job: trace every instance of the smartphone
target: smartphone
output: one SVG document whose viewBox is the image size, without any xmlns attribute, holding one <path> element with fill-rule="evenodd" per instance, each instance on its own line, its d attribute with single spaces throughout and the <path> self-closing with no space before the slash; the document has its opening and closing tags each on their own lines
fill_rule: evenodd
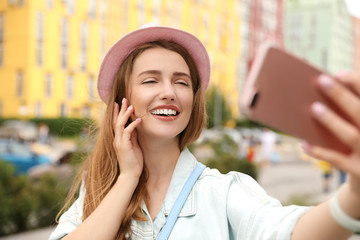
<svg viewBox="0 0 360 240">
<path fill-rule="evenodd" d="M 304 60 L 298 58 L 270 42 L 265 42 L 259 48 L 243 88 L 240 100 L 240 110 L 246 118 L 250 119 L 282 132 L 289 134 L 300 139 L 305 140 L 311 144 L 333 149 L 345 153 L 350 153 L 350 148 L 343 143 L 334 135 L 311 116 L 310 111 L 310 107 L 313 102 L 318 101 L 323 103 L 343 117 L 348 120 L 345 114 L 332 102 L 316 88 L 316 78 L 321 74 L 327 74 L 327 73 L 313 66 Z"/>
</svg>

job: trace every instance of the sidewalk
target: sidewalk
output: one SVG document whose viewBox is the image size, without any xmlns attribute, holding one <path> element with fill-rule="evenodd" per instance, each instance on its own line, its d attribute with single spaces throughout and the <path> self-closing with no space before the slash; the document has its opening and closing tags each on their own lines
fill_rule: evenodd
<svg viewBox="0 0 360 240">
<path fill-rule="evenodd" d="M 54 227 L 49 227 L 41 229 L 40 229 L 22 233 L 12 235 L 4 237 L 0 237 L 0 240 L 47 240 L 54 229 Z"/>
<path fill-rule="evenodd" d="M 287 142 L 280 148 L 281 160 L 278 164 L 271 164 L 267 167 L 261 170 L 259 175 L 258 182 L 266 191 L 269 195 L 274 197 L 287 204 L 295 199 L 299 200 L 300 199 L 305 200 L 311 204 L 316 204 L 329 199 L 339 186 L 339 173 L 335 169 L 330 184 L 332 190 L 328 193 L 324 193 L 322 187 L 322 172 L 310 161 L 304 161 L 304 157 L 299 150 L 299 145 L 297 142 L 292 140 Z M 348 239 L 351 240 L 360 240 L 360 235 L 355 235 Z"/>
</svg>

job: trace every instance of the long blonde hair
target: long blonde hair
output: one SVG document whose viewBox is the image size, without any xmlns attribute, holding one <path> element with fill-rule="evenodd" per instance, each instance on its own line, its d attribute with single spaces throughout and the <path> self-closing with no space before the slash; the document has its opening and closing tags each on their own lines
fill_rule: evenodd
<svg viewBox="0 0 360 240">
<path fill-rule="evenodd" d="M 88 157 L 82 169 L 78 175 L 76 183 L 72 187 L 66 204 L 57 217 L 68 208 L 74 198 L 83 178 L 86 190 L 84 200 L 82 221 L 84 221 L 93 212 L 113 186 L 120 173 L 118 162 L 113 145 L 114 137 L 114 131 L 112 122 L 113 116 L 114 103 L 116 102 L 120 104 L 122 99 L 127 96 L 128 82 L 136 59 L 140 54 L 149 49 L 158 47 L 167 49 L 175 52 L 181 55 L 184 59 L 189 67 L 192 80 L 194 99 L 191 118 L 186 128 L 180 133 L 179 140 L 179 146 L 180 150 L 197 139 L 206 123 L 207 119 L 205 105 L 204 94 L 199 73 L 194 61 L 186 50 L 181 46 L 175 43 L 161 40 L 143 44 L 135 49 L 126 59 L 120 67 L 113 85 L 113 90 L 108 100 L 104 117 L 93 152 Z M 131 219 L 142 220 L 146 220 L 141 211 L 143 202 L 148 203 L 148 194 L 146 188 L 146 184 L 148 177 L 146 166 L 144 164 L 144 168 L 120 227 L 116 239 L 124 239 L 127 232 L 131 235 L 130 223 Z"/>
</svg>

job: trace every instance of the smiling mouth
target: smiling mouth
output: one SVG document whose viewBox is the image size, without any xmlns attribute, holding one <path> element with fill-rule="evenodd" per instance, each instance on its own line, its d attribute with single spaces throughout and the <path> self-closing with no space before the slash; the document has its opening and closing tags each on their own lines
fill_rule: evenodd
<svg viewBox="0 0 360 240">
<path fill-rule="evenodd" d="M 171 109 L 157 109 L 153 111 L 151 111 L 152 116 L 153 115 L 162 116 L 176 116 L 180 113 L 175 110 Z"/>
</svg>

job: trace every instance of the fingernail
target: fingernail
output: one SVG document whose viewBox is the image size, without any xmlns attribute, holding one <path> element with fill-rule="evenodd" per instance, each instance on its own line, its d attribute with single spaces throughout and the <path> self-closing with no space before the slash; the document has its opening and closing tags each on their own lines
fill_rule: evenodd
<svg viewBox="0 0 360 240">
<path fill-rule="evenodd" d="M 320 116 L 324 114 L 326 110 L 326 109 L 325 105 L 319 102 L 314 102 L 311 106 L 312 111 L 318 116 Z"/>
<path fill-rule="evenodd" d="M 141 121 L 142 119 L 141 118 L 138 118 L 134 121 Z"/>
<path fill-rule="evenodd" d="M 325 89 L 329 89 L 333 86 L 334 82 L 333 79 L 326 75 L 323 75 L 319 76 L 318 80 L 320 85 Z"/>
<path fill-rule="evenodd" d="M 347 71 L 341 71 L 337 73 L 336 72 L 335 77 L 340 78 L 341 78 L 349 74 L 351 72 Z"/>
<path fill-rule="evenodd" d="M 310 146 L 308 142 L 304 141 L 305 142 L 302 142 L 301 146 L 305 153 L 309 153 L 310 151 Z"/>
<path fill-rule="evenodd" d="M 122 105 L 125 101 L 125 98 L 122 99 Z"/>
<path fill-rule="evenodd" d="M 133 106 L 131 105 L 126 109 L 129 110 L 133 108 Z"/>
</svg>

